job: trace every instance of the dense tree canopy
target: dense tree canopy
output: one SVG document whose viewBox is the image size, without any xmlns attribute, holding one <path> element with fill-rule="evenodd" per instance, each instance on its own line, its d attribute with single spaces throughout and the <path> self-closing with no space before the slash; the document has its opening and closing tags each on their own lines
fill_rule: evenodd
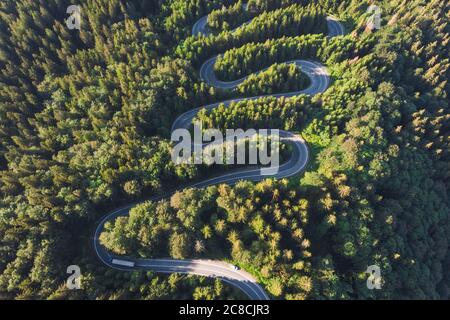
<svg viewBox="0 0 450 320">
<path fill-rule="evenodd" d="M 11 298 L 149 299 L 170 298 L 243 298 L 242 293 L 217 280 L 178 275 L 159 275 L 149 272 L 124 273 L 103 266 L 92 251 L 92 233 L 101 216 L 120 205 L 141 201 L 129 214 L 108 223 L 100 241 L 110 252 L 131 257 L 217 258 L 236 263 L 255 276 L 274 299 L 338 299 L 355 298 L 448 299 L 450 295 L 450 120 L 449 103 L 450 49 L 449 4 L 445 1 L 379 0 L 383 10 L 381 30 L 367 28 L 367 8 L 371 1 L 348 0 L 338 1 L 248 0 L 248 11 L 241 10 L 242 2 L 230 0 L 86 0 L 82 5 L 82 30 L 67 30 L 65 23 L 68 0 L 3 0 L 0 7 L 0 296 Z M 265 98 L 243 101 L 197 115 L 205 127 L 230 128 L 281 128 L 302 134 L 311 150 L 311 161 L 304 175 L 278 181 L 240 182 L 234 186 L 221 185 L 202 189 L 187 188 L 159 202 L 143 201 L 152 195 L 170 191 L 229 168 L 176 165 L 170 161 L 170 129 L 175 117 L 188 110 L 228 98 L 301 89 L 308 83 L 300 69 L 282 63 L 295 59 L 313 59 L 327 65 L 333 82 L 328 90 L 312 98 L 302 95 L 286 99 Z M 236 79 L 269 67 L 266 71 L 248 78 L 238 89 L 227 93 L 210 87 L 199 79 L 198 69 L 205 60 L 220 53 L 215 69 L 221 79 Z M 343 20 L 348 32 L 344 37 L 327 38 L 326 17 L 330 12 Z M 371 265 L 382 267 L 383 290 L 367 290 L 365 270 Z M 79 264 L 83 277 L 82 290 L 66 290 L 67 265 Z M 211 12 L 209 22 L 214 31 L 210 36 L 189 36 L 195 20 Z M 256 19 L 233 33 L 229 30 L 251 17 Z"/>
</svg>

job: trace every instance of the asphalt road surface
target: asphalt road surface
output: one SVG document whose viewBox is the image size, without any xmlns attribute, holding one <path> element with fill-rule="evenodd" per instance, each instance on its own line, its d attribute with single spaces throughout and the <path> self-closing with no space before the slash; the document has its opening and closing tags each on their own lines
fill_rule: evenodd
<svg viewBox="0 0 450 320">
<path fill-rule="evenodd" d="M 138 203 L 117 209 L 102 218 L 95 231 L 94 240 L 94 247 L 97 255 L 102 262 L 112 268 L 124 271 L 148 270 L 161 273 L 175 273 L 190 274 L 209 277 L 218 278 L 244 292 L 250 299 L 259 300 L 266 300 L 270 298 L 254 277 L 243 270 L 237 270 L 231 265 L 221 261 L 201 260 L 149 259 L 138 259 L 118 257 L 107 251 L 99 242 L 99 237 L 104 228 L 104 224 L 119 217 L 128 215 L 131 208 Z M 240 170 L 192 184 L 190 187 L 201 188 L 222 183 L 233 184 L 240 180 L 247 180 L 258 181 L 268 178 L 284 178 L 296 175 L 302 172 L 308 163 L 309 154 L 306 142 L 298 135 L 287 131 L 279 130 L 281 141 L 292 145 L 292 156 L 288 161 L 282 164 L 274 171 L 269 168 L 252 168 Z M 210 110 L 221 104 L 228 106 L 234 101 L 253 100 L 264 97 L 271 96 L 279 98 L 284 97 L 289 97 L 301 94 L 315 95 L 326 90 L 331 82 L 326 68 L 318 62 L 306 60 L 293 60 L 286 63 L 299 65 L 301 69 L 310 79 L 310 86 L 302 91 L 259 96 L 230 100 L 212 104 L 199 108 L 193 109 L 179 116 L 173 123 L 172 130 L 190 127 L 194 118 L 203 107 Z M 245 78 L 230 82 L 223 82 L 216 78 L 213 68 L 217 55 L 206 61 L 200 69 L 200 76 L 208 85 L 224 89 L 232 89 L 243 82 Z M 333 17 L 327 17 L 328 31 L 328 36 L 332 37 L 344 34 L 344 27 Z M 193 35 L 208 34 L 207 25 L 207 17 L 203 17 L 195 23 L 192 31 Z M 119 259 L 133 263 L 132 267 L 114 264 L 112 259 Z M 170 193 L 147 199 L 154 201 L 169 197 L 174 193 Z"/>
</svg>

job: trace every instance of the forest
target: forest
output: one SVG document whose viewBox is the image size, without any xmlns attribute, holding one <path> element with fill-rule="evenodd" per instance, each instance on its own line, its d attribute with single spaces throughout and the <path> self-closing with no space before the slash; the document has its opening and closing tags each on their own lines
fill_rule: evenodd
<svg viewBox="0 0 450 320">
<path fill-rule="evenodd" d="M 245 11 L 241 0 L 86 0 L 81 2 L 81 30 L 69 30 L 66 26 L 68 0 L 2 0 L 0 6 L 0 299 L 244 299 L 242 292 L 217 279 L 177 274 L 168 275 L 142 271 L 122 272 L 104 266 L 93 251 L 92 236 L 102 216 L 119 207 L 138 202 L 129 215 L 108 223 L 99 240 L 110 252 L 127 257 L 144 258 L 162 257 L 219 259 L 236 264 L 254 276 L 273 299 L 450 299 L 450 82 L 450 3 L 438 0 L 380 0 L 375 3 L 382 8 L 381 29 L 367 27 L 369 0 L 249 0 Z M 304 174 L 285 179 L 212 186 L 204 189 L 182 188 L 228 168 L 173 164 L 170 158 L 172 122 L 185 111 L 230 98 L 301 90 L 309 85 L 309 80 L 300 68 L 284 63 L 294 59 L 316 60 L 327 66 L 333 82 L 326 92 L 313 96 L 300 95 L 285 99 L 265 98 L 235 102 L 211 111 L 203 109 L 197 116 L 205 128 L 278 128 L 298 133 L 306 140 L 312 157 Z M 199 68 L 206 59 L 219 54 L 214 69 L 221 80 L 233 80 L 250 75 L 236 90 L 226 91 L 209 86 L 199 77 Z M 384 282 L 381 291 L 366 288 L 367 266 L 379 265 Z M 66 286 L 68 265 L 80 265 L 83 289 L 70 291 Z M 326 17 L 331 14 L 344 23 L 346 35 L 333 38 L 327 37 Z M 208 14 L 209 36 L 190 34 L 195 21 Z M 152 202 L 148 198 L 177 190 L 171 197 Z M 235 27 L 254 18 L 233 33 Z"/>
</svg>

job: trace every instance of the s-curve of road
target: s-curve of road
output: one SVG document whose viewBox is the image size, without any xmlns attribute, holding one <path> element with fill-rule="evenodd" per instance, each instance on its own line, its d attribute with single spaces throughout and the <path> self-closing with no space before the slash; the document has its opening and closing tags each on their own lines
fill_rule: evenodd
<svg viewBox="0 0 450 320">
<path fill-rule="evenodd" d="M 104 264 L 117 270 L 128 271 L 146 270 L 161 273 L 174 273 L 189 274 L 217 278 L 243 291 L 250 299 L 259 300 L 267 300 L 269 297 L 253 276 L 243 270 L 237 269 L 231 265 L 222 261 L 204 260 L 147 259 L 138 259 L 122 258 L 111 253 L 100 244 L 99 237 L 103 230 L 106 222 L 112 221 L 118 217 L 129 215 L 130 209 L 137 204 L 131 204 L 111 212 L 102 219 L 95 230 L 94 241 L 94 247 L 97 255 Z M 291 132 L 279 130 L 281 141 L 292 145 L 292 157 L 286 162 L 280 165 L 275 172 L 271 168 L 253 169 L 245 169 L 233 172 L 192 184 L 190 187 L 200 188 L 223 183 L 233 184 L 240 180 L 247 180 L 258 181 L 271 177 L 279 179 L 297 175 L 304 170 L 308 162 L 309 153 L 305 141 L 298 135 Z M 325 91 L 331 82 L 326 68 L 318 62 L 306 60 L 293 60 L 286 63 L 299 65 L 301 69 L 310 79 L 310 87 L 300 91 L 228 100 L 193 109 L 179 116 L 173 123 L 172 131 L 182 128 L 189 128 L 198 112 L 203 108 L 211 110 L 222 104 L 227 107 L 233 102 L 244 100 L 255 100 L 263 97 L 272 96 L 277 98 L 294 96 L 302 94 L 314 95 Z M 213 67 L 217 56 L 207 60 L 200 69 L 200 76 L 208 85 L 224 89 L 233 89 L 245 80 L 245 78 L 230 82 L 223 82 L 216 78 Z M 328 36 L 332 37 L 344 34 L 344 28 L 334 17 L 327 17 Z M 202 17 L 194 26 L 192 31 L 193 35 L 208 34 L 207 25 L 207 17 Z M 169 197 L 174 193 L 167 194 L 153 197 L 147 200 L 156 201 Z"/>
</svg>

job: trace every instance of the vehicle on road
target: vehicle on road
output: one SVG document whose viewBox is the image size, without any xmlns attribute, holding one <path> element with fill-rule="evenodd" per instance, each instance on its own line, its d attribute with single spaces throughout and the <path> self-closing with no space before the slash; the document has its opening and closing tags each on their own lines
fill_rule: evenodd
<svg viewBox="0 0 450 320">
<path fill-rule="evenodd" d="M 117 259 L 112 259 L 111 263 L 115 265 L 116 265 L 124 267 L 134 268 L 135 264 L 135 262 L 134 261 L 130 261 Z"/>
</svg>

